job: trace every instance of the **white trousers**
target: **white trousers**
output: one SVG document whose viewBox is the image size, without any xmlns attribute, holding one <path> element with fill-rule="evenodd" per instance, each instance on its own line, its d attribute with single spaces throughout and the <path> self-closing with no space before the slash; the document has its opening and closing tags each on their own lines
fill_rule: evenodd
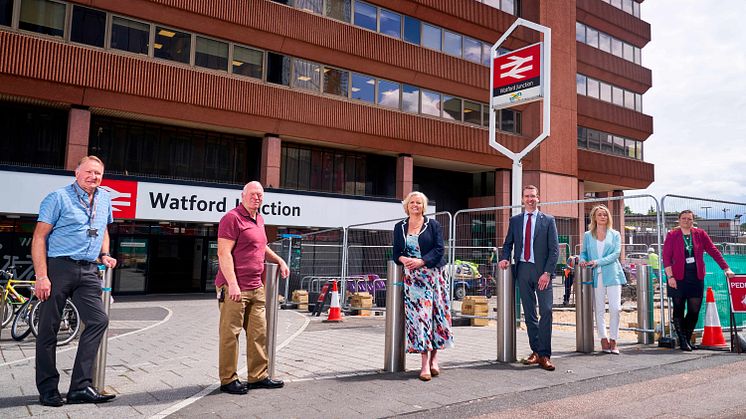
<svg viewBox="0 0 746 419">
<path fill-rule="evenodd" d="M 598 335 L 600 339 L 608 338 L 606 339 L 618 340 L 619 334 L 620 315 L 621 307 L 621 284 L 607 287 L 601 286 L 594 288 L 594 310 Z M 605 307 L 607 296 L 610 316 L 610 323 L 609 332 L 607 335 L 605 320 Z"/>
</svg>

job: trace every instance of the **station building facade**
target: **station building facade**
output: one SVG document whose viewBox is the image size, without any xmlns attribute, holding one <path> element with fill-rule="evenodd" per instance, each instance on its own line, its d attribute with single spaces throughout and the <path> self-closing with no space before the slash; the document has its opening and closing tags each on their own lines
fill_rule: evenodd
<svg viewBox="0 0 746 419">
<path fill-rule="evenodd" d="M 578 0 L 572 3 L 549 0 L 246 0 L 238 1 L 142 0 L 122 1 L 0 0 L 0 183 L 5 197 L 0 203 L 0 266 L 17 265 L 25 276 L 31 275 L 29 244 L 41 195 L 72 181 L 71 173 L 80 157 L 94 153 L 106 162 L 106 185 L 115 195 L 116 222 L 111 228 L 114 254 L 124 262 L 128 278 L 116 277 L 114 291 L 142 293 L 206 291 L 215 273 L 217 220 L 233 206 L 243 183 L 258 178 L 268 190 L 264 209 L 271 236 L 402 216 L 399 200 L 413 189 L 423 191 L 444 211 L 510 204 L 510 161 L 488 146 L 489 49 L 518 17 L 552 28 L 551 136 L 524 160 L 524 181 L 539 186 L 543 202 L 623 194 L 624 190 L 646 188 L 654 179 L 653 165 L 644 161 L 644 142 L 653 133 L 652 117 L 643 112 L 644 93 L 651 87 L 651 71 L 643 66 L 643 49 L 650 39 L 650 26 L 640 18 L 642 3 L 634 0 Z M 499 111 L 497 141 L 514 150 L 522 149 L 541 132 L 541 103 L 533 103 Z M 501 47 L 511 51 L 539 41 L 539 34 L 519 28 Z M 565 214 L 583 225 L 582 214 Z"/>
</svg>

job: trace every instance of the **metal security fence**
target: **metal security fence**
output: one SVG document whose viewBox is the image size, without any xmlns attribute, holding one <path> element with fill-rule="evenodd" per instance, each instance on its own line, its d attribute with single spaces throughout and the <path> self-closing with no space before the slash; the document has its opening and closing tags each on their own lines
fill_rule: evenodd
<svg viewBox="0 0 746 419">
<path fill-rule="evenodd" d="M 727 263 L 736 274 L 746 274 L 746 227 L 742 226 L 742 219 L 746 223 L 746 203 L 719 200 L 675 195 L 665 195 L 661 200 L 661 223 L 665 233 L 678 225 L 678 214 L 684 210 L 691 210 L 694 214 L 696 227 L 705 230 L 722 254 Z M 710 256 L 705 253 L 705 288 L 712 287 L 717 305 L 719 317 L 722 327 L 730 327 L 730 303 L 726 279 L 722 270 Z M 697 325 L 698 330 L 704 329 L 706 304 L 702 304 L 699 321 Z M 737 314 L 735 318 L 737 327 L 746 327 L 746 314 Z"/>
</svg>

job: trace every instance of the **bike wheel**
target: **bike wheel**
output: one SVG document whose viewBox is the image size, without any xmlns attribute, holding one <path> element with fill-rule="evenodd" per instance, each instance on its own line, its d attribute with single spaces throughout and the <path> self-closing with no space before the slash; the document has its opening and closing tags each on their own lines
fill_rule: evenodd
<svg viewBox="0 0 746 419">
<path fill-rule="evenodd" d="M 28 299 L 16 313 L 13 320 L 11 328 L 11 338 L 16 341 L 21 341 L 27 337 L 31 332 L 30 322 L 32 305 L 32 300 Z"/>
<path fill-rule="evenodd" d="M 7 299 L 6 300 L 4 305 L 3 303 L 2 324 L 3 328 L 7 326 L 12 320 L 13 318 L 13 307 Z"/>
<path fill-rule="evenodd" d="M 62 313 L 60 327 L 58 334 L 58 341 L 57 346 L 62 346 L 67 344 L 77 337 L 80 330 L 80 316 L 77 308 L 70 299 L 68 299 Z"/>
</svg>

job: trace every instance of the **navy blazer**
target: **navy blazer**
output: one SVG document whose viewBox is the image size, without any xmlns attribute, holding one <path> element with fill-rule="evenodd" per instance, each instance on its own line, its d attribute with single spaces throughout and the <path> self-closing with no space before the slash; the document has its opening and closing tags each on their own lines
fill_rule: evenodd
<svg viewBox="0 0 746 419">
<path fill-rule="evenodd" d="M 559 256 L 559 245 L 556 225 L 554 217 L 539 211 L 537 215 L 535 227 L 533 232 L 534 246 L 534 262 L 537 267 L 553 276 Z M 523 240 L 524 236 L 523 223 L 524 212 L 510 218 L 508 230 L 503 247 L 501 260 L 510 260 L 511 250 L 514 250 L 514 256 L 516 267 L 520 262 L 520 257 L 523 252 Z"/>
<path fill-rule="evenodd" d="M 425 266 L 432 268 L 441 267 L 445 265 L 442 227 L 436 219 L 432 218 L 424 217 L 424 222 L 419 234 L 418 241 L 422 258 L 425 262 Z M 406 244 L 406 239 L 409 217 L 397 223 L 393 230 L 393 259 L 396 264 L 403 265 L 399 260 L 399 256 L 414 257 L 407 253 Z"/>
</svg>

